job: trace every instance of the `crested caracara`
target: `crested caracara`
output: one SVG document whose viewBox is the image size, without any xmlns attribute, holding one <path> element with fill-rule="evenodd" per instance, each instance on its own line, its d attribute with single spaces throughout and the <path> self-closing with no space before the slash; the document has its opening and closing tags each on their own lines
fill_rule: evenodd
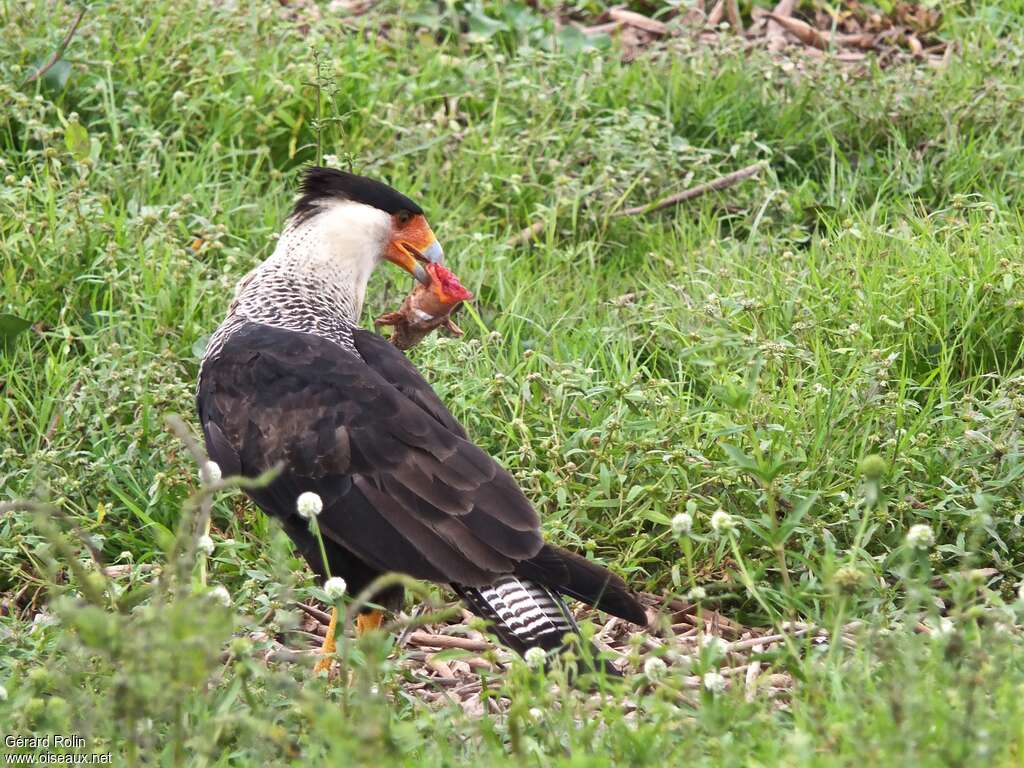
<svg viewBox="0 0 1024 768">
<path fill-rule="evenodd" d="M 265 513 L 277 518 L 318 576 L 341 575 L 356 594 L 380 574 L 391 571 L 450 585 L 474 613 L 488 620 L 501 641 L 522 654 L 528 648 L 558 649 L 576 626 L 561 597 L 567 595 L 640 625 L 646 623 L 644 610 L 620 578 L 584 558 L 543 541 L 538 515 L 508 472 L 474 444 L 409 360 L 382 337 L 358 326 L 369 275 L 383 259 L 394 263 L 425 284 L 431 280 L 424 265 L 441 261 L 444 254 L 418 204 L 381 182 L 317 166 L 306 171 L 298 200 L 272 255 L 240 281 L 226 318 L 211 337 L 201 365 L 196 402 L 208 453 L 225 475 L 257 476 L 279 463 L 284 469 L 267 487 L 246 492 Z M 297 498 L 309 491 L 323 500 L 318 522 L 328 561 L 325 565 L 316 538 L 297 509 Z M 395 609 L 403 599 L 400 587 L 374 598 L 384 608 Z M 360 617 L 359 628 L 379 624 L 379 613 Z"/>
</svg>

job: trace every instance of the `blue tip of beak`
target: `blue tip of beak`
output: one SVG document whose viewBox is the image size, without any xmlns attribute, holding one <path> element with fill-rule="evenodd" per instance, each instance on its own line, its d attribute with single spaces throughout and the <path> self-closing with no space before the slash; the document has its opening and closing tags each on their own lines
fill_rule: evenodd
<svg viewBox="0 0 1024 768">
<path fill-rule="evenodd" d="M 421 254 L 430 262 L 438 264 L 443 264 L 444 256 L 444 252 L 439 242 L 436 240 Z"/>
</svg>

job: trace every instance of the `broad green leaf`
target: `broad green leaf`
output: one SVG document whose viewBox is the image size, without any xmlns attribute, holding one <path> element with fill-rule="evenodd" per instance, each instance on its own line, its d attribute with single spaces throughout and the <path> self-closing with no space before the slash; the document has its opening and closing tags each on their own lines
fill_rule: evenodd
<svg viewBox="0 0 1024 768">
<path fill-rule="evenodd" d="M 0 350 L 5 348 L 21 333 L 31 327 L 31 322 L 11 314 L 0 314 Z"/>
<path fill-rule="evenodd" d="M 760 467 L 754 459 L 746 454 L 740 448 L 728 443 L 722 443 L 722 448 L 728 455 L 734 464 L 741 468 L 756 474 L 760 474 Z"/>
<path fill-rule="evenodd" d="M 87 129 L 77 121 L 70 121 L 65 128 L 65 141 L 68 151 L 72 154 L 75 159 L 80 161 L 89 157 L 91 146 Z"/>
<path fill-rule="evenodd" d="M 42 83 L 49 88 L 59 91 L 63 91 L 71 73 L 72 69 L 71 65 L 68 61 L 61 59 L 54 64 L 42 77 Z M 39 66 L 44 66 L 41 61 Z"/>
</svg>

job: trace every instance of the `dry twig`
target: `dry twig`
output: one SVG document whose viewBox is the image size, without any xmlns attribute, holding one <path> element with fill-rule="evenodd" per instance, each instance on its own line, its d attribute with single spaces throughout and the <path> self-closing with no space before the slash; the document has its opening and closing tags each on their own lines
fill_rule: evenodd
<svg viewBox="0 0 1024 768">
<path fill-rule="evenodd" d="M 651 213 L 703 195 L 708 193 L 725 189 L 755 175 L 766 166 L 762 161 L 738 170 L 707 183 L 696 186 L 672 195 L 650 204 L 625 209 L 612 214 L 615 218 Z"/>
<path fill-rule="evenodd" d="M 48 61 L 31 75 L 23 82 L 21 88 L 37 80 L 43 76 L 60 60 L 76 32 L 86 12 L 86 8 L 84 5 L 79 11 L 71 26 L 65 36 L 56 50 Z"/>
</svg>

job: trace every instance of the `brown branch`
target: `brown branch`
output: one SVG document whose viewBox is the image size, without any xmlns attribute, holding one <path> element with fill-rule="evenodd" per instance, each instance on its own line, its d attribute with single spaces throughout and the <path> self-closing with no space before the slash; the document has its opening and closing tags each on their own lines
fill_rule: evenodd
<svg viewBox="0 0 1024 768">
<path fill-rule="evenodd" d="M 796 0 L 780 0 L 775 7 L 768 19 L 766 30 L 766 35 L 769 49 L 776 52 L 781 50 L 786 47 L 785 28 L 775 19 L 784 18 L 789 18 L 793 11 Z"/>
<path fill-rule="evenodd" d="M 821 50 L 826 50 L 828 46 L 828 39 L 822 35 L 820 31 L 803 21 L 789 16 L 785 17 L 769 13 L 769 19 L 777 23 L 801 42 L 806 45 Z"/>
<path fill-rule="evenodd" d="M 726 0 L 725 7 L 725 11 L 727 19 L 734 32 L 739 35 L 743 35 L 745 30 L 741 19 L 736 0 Z"/>
<path fill-rule="evenodd" d="M 641 30 L 655 36 L 665 36 L 668 32 L 668 28 L 665 23 L 626 9 L 620 8 L 613 8 L 608 10 L 608 15 L 614 22 L 625 24 Z"/>
<path fill-rule="evenodd" d="M 86 12 L 86 7 L 83 6 L 57 49 L 45 64 L 23 82 L 21 88 L 37 80 L 43 76 L 60 60 L 76 32 Z"/>
<path fill-rule="evenodd" d="M 495 646 L 485 641 L 435 634 L 418 631 L 412 633 L 408 639 L 408 644 L 412 645 L 447 649 L 452 648 L 479 652 L 491 649 Z"/>
<path fill-rule="evenodd" d="M 704 184 L 699 185 L 669 196 L 650 204 L 624 209 L 613 214 L 614 218 L 651 213 L 701 196 L 710 192 L 719 191 L 730 187 L 759 173 L 765 166 L 764 162 L 759 162 L 726 175 Z"/>
<path fill-rule="evenodd" d="M 708 14 L 706 21 L 706 25 L 712 28 L 716 27 L 722 20 L 724 16 L 725 7 L 725 0 L 718 0 Z"/>
</svg>

